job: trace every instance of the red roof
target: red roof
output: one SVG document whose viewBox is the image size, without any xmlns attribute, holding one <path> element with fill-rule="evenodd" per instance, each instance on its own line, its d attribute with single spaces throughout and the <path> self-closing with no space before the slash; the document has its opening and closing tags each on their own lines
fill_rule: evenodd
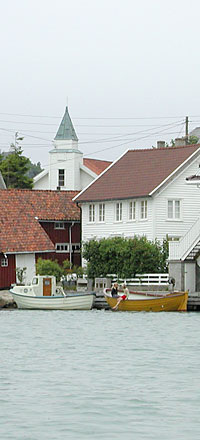
<svg viewBox="0 0 200 440">
<path fill-rule="evenodd" d="M 76 199 L 77 202 L 82 202 L 103 200 L 122 199 L 148 196 L 158 186 L 167 178 L 195 152 L 200 148 L 200 144 L 196 145 L 192 145 L 177 147 L 160 148 L 156 149 L 132 150 L 127 151 L 127 152 L 86 189 L 82 191 Z"/>
<path fill-rule="evenodd" d="M 38 252 L 55 250 L 55 246 L 50 239 L 40 224 L 38 220 L 47 220 L 58 221 L 69 220 L 80 221 L 80 210 L 71 199 L 77 195 L 78 191 L 60 191 L 26 190 L 8 189 L 6 190 L 0 190 L 0 251 L 5 253 L 14 252 Z"/>
<path fill-rule="evenodd" d="M 98 175 L 99 175 L 113 162 L 107 161 L 99 160 L 87 158 L 84 158 L 83 160 L 83 164 L 92 171 Z"/>
</svg>

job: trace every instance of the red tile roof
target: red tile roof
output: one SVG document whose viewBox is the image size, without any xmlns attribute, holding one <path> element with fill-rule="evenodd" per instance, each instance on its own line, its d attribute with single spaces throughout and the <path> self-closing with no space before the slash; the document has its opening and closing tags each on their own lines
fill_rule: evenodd
<svg viewBox="0 0 200 440">
<path fill-rule="evenodd" d="M 200 144 L 198 145 L 191 145 L 179 147 L 172 147 L 155 149 L 133 150 L 128 151 L 95 181 L 79 195 L 76 199 L 77 202 L 82 202 L 104 200 L 121 199 L 147 196 L 158 186 L 187 159 L 196 151 L 200 148 Z"/>
<path fill-rule="evenodd" d="M 9 190 L 0 190 L 0 251 L 5 253 L 14 252 L 38 252 L 55 250 L 55 247 L 46 233 L 40 224 L 38 220 L 50 220 L 54 221 L 71 220 L 80 220 L 80 210 L 72 200 L 78 193 L 77 191 L 61 191 L 27 190 L 7 189 Z"/>
<path fill-rule="evenodd" d="M 87 158 L 84 158 L 83 160 L 83 164 L 92 171 L 98 175 L 102 173 L 112 162 L 108 161 L 99 160 Z"/>
</svg>

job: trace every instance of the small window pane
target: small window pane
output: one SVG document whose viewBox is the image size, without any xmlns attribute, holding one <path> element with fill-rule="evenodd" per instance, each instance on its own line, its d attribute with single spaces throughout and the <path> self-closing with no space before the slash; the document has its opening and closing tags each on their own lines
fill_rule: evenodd
<svg viewBox="0 0 200 440">
<path fill-rule="evenodd" d="M 65 170 L 63 169 L 59 169 L 58 172 L 58 186 L 63 187 L 65 184 Z"/>
<path fill-rule="evenodd" d="M 90 204 L 89 207 L 89 222 L 94 222 L 95 220 L 95 206 L 94 204 Z"/>
</svg>

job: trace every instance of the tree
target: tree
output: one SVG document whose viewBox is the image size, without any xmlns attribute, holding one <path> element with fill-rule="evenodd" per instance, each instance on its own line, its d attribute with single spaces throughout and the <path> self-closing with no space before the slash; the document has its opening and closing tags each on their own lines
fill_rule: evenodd
<svg viewBox="0 0 200 440">
<path fill-rule="evenodd" d="M 53 261 L 51 260 L 39 258 L 37 261 L 36 266 L 36 273 L 40 275 L 54 275 L 56 278 L 56 282 L 59 282 L 62 276 L 63 274 L 64 276 L 64 269 L 58 264 L 57 260 Z"/>
<path fill-rule="evenodd" d="M 199 142 L 199 138 L 197 136 L 191 135 L 193 136 L 189 136 L 189 138 L 188 143 L 191 144 L 197 144 Z"/>
<path fill-rule="evenodd" d="M 30 167 L 28 171 L 27 170 L 27 175 L 28 177 L 33 179 L 34 177 L 42 171 L 44 170 L 41 167 L 41 163 L 39 162 L 37 162 L 37 164 L 32 163 L 29 158 L 29 165 Z"/>
<path fill-rule="evenodd" d="M 19 145 L 19 141 L 23 140 L 23 137 L 18 137 L 18 133 L 15 133 L 15 144 L 11 144 L 10 149 L 11 150 L 5 157 L 5 154 L 1 154 L 0 159 L 0 170 L 6 184 L 7 188 L 23 188 L 32 189 L 33 185 L 33 179 L 27 176 L 28 171 L 30 167 L 30 160 L 22 155 L 23 151 Z"/>
<path fill-rule="evenodd" d="M 129 239 L 120 237 L 97 240 L 92 240 L 83 244 L 83 256 L 87 261 L 87 273 L 89 278 L 93 278 L 103 276 L 107 276 L 107 274 L 116 274 L 122 278 L 134 278 L 137 273 L 141 274 L 146 273 L 161 273 L 167 271 L 167 265 L 166 261 L 167 255 L 167 243 L 165 240 L 162 245 L 157 241 L 153 242 L 146 239 L 146 237 L 136 237 Z"/>
</svg>

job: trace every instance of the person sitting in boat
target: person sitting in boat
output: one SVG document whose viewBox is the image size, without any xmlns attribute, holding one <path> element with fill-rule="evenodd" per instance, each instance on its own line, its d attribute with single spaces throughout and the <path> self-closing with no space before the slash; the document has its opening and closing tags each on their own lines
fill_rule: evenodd
<svg viewBox="0 0 200 440">
<path fill-rule="evenodd" d="M 113 285 L 111 292 L 112 297 L 116 297 L 117 296 L 118 298 L 118 284 L 116 281 Z"/>
<path fill-rule="evenodd" d="M 116 304 L 112 309 L 115 310 L 117 309 L 119 304 L 120 304 L 120 302 L 128 299 L 129 295 L 129 291 L 125 283 L 124 283 L 122 287 L 123 289 L 123 295 L 119 296 L 119 297 Z"/>
</svg>

